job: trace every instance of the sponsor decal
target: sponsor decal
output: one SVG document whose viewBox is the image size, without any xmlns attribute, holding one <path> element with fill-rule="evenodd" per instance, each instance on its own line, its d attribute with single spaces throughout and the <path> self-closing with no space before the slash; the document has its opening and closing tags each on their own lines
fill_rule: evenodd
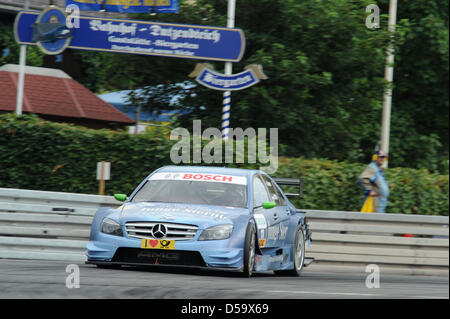
<svg viewBox="0 0 450 319">
<path fill-rule="evenodd" d="M 192 214 L 200 216 L 204 216 L 213 218 L 217 220 L 221 220 L 226 219 L 226 215 L 225 215 L 219 210 L 208 208 L 202 208 L 202 209 L 195 207 L 190 208 L 188 207 L 180 207 L 180 205 L 171 206 L 167 205 L 162 207 L 154 204 L 150 205 L 147 204 L 147 206 L 142 208 L 137 211 L 133 210 L 123 211 L 123 217 L 132 216 L 148 216 L 150 212 L 150 214 L 156 214 L 154 215 L 163 214 L 161 215 L 172 214 L 173 218 L 179 217 L 185 214 L 189 215 Z M 141 205 L 137 205 L 138 207 L 146 204 Z"/>
<path fill-rule="evenodd" d="M 166 240 L 148 239 L 142 239 L 141 244 L 141 248 L 144 249 L 174 249 L 175 244 L 175 240 Z"/>
<path fill-rule="evenodd" d="M 280 233 L 279 238 L 280 240 L 284 240 L 286 237 L 288 228 L 288 224 L 287 223 L 284 223 L 280 224 Z"/>
<path fill-rule="evenodd" d="M 278 255 L 274 256 L 270 256 L 270 262 L 282 262 L 283 256 L 284 255 Z"/>
<path fill-rule="evenodd" d="M 288 227 L 282 224 L 278 224 L 276 225 L 268 228 L 268 239 L 273 240 L 283 240 L 286 238 Z"/>
<path fill-rule="evenodd" d="M 149 180 L 163 180 L 194 181 L 211 182 L 228 183 L 242 185 L 247 185 L 247 178 L 243 176 L 222 175 L 218 174 L 212 174 L 190 173 L 156 173 L 150 176 Z"/>
<path fill-rule="evenodd" d="M 164 260 L 177 260 L 179 259 L 179 255 L 177 253 L 173 252 L 168 252 L 160 251 L 162 252 L 148 251 L 142 251 L 138 253 L 137 257 L 140 258 L 156 258 L 156 259 L 160 258 Z"/>
<path fill-rule="evenodd" d="M 265 216 L 261 214 L 254 214 L 254 218 L 258 229 L 266 229 L 267 227 L 267 222 Z"/>
<path fill-rule="evenodd" d="M 278 224 L 277 226 L 271 227 L 268 228 L 268 239 L 271 240 L 277 240 L 278 238 L 279 233 L 279 229 Z"/>
<path fill-rule="evenodd" d="M 261 247 L 265 247 L 266 243 L 266 239 L 259 239 L 259 246 Z"/>
</svg>

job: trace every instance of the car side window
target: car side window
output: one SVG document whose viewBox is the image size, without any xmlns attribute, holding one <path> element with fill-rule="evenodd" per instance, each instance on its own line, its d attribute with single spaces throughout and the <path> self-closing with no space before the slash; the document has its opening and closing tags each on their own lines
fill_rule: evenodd
<svg viewBox="0 0 450 319">
<path fill-rule="evenodd" d="M 274 187 L 274 189 L 279 199 L 279 203 L 277 203 L 277 205 L 282 206 L 287 206 L 286 200 L 284 198 L 278 187 L 275 186 L 277 185 L 273 185 Z"/>
<path fill-rule="evenodd" d="M 257 207 L 262 206 L 263 203 L 266 202 L 270 201 L 269 198 L 268 194 L 263 182 L 259 176 L 256 176 L 253 180 L 253 197 L 254 207 Z"/>
<path fill-rule="evenodd" d="M 269 191 L 269 193 L 271 200 L 277 204 L 277 206 L 285 206 L 287 205 L 281 193 L 278 188 L 274 185 L 271 179 L 264 175 L 263 174 L 263 178 L 266 186 Z"/>
</svg>

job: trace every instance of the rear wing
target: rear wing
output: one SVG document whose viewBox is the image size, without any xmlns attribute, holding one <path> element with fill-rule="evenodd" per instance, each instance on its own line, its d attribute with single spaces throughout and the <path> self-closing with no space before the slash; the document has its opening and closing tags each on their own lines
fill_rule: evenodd
<svg viewBox="0 0 450 319">
<path fill-rule="evenodd" d="M 298 187 L 298 193 L 286 193 L 285 191 L 285 195 L 289 197 L 301 197 L 303 196 L 304 188 L 304 178 L 300 178 L 296 179 L 292 178 L 273 178 L 276 183 L 280 186 L 282 185 L 285 186 L 294 186 Z"/>
</svg>

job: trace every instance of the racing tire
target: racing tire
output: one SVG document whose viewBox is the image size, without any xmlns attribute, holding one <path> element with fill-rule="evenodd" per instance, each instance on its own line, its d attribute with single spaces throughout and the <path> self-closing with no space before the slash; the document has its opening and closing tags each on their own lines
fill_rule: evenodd
<svg viewBox="0 0 450 319">
<path fill-rule="evenodd" d="M 255 263 L 256 245 L 256 232 L 254 223 L 249 223 L 247 227 L 244 246 L 244 259 L 243 276 L 248 278 L 252 276 Z"/>
<path fill-rule="evenodd" d="M 293 249 L 293 258 L 294 268 L 289 270 L 274 271 L 275 275 L 293 276 L 298 277 L 300 276 L 304 265 L 305 251 L 305 239 L 303 229 L 301 225 L 298 225 L 297 227 Z"/>
</svg>

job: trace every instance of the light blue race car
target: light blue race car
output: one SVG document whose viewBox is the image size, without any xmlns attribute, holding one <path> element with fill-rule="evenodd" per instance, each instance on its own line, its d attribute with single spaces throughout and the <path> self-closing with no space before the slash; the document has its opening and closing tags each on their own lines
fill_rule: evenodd
<svg viewBox="0 0 450 319">
<path fill-rule="evenodd" d="M 200 267 L 241 271 L 245 276 L 250 277 L 254 271 L 273 271 L 277 274 L 299 276 L 305 264 L 305 249 L 311 241 L 311 234 L 306 221 L 305 213 L 298 212 L 285 195 L 274 179 L 260 170 L 208 167 L 168 166 L 156 170 L 146 178 L 129 197 L 123 194 L 116 194 L 114 198 L 125 203 L 117 208 L 99 208 L 93 219 L 90 240 L 87 244 L 87 263 L 103 267 L 119 267 L 123 265 L 139 266 L 146 265 L 162 265 Z M 293 180 L 289 180 L 287 184 L 293 185 Z M 299 187 L 300 180 L 294 180 Z"/>
</svg>

